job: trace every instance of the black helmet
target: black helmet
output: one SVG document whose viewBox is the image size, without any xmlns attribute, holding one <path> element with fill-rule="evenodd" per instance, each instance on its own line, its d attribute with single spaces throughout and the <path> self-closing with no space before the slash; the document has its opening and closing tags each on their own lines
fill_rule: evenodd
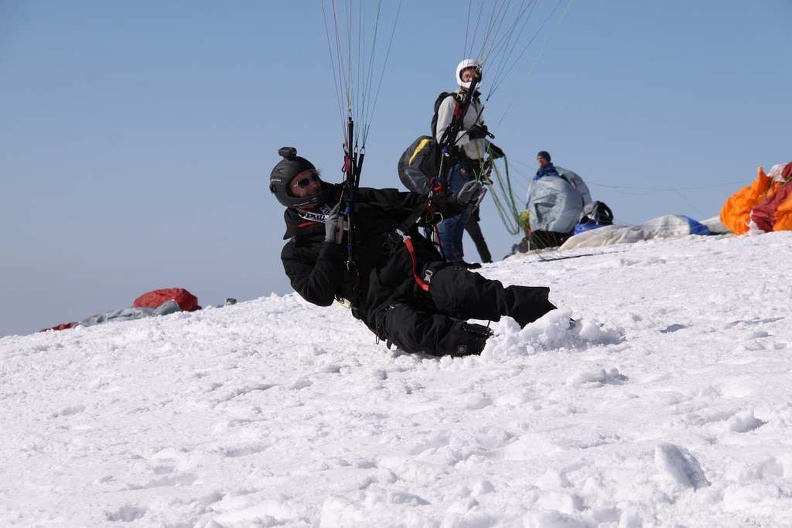
<svg viewBox="0 0 792 528">
<path fill-rule="evenodd" d="M 323 184 L 323 190 L 314 196 L 300 198 L 292 195 L 289 191 L 288 185 L 295 176 L 306 170 L 316 170 L 314 165 L 304 158 L 297 156 L 296 147 L 283 147 L 278 150 L 278 154 L 284 158 L 271 170 L 269 189 L 279 202 L 286 207 L 301 207 L 316 203 L 322 203 L 327 201 L 332 191 Z"/>
</svg>

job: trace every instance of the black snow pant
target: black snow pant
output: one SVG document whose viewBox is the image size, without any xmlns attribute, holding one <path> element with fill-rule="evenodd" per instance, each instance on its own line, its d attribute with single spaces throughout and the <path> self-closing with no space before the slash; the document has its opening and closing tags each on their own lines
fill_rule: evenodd
<svg viewBox="0 0 792 528">
<path fill-rule="evenodd" d="M 548 301 L 549 287 L 530 287 L 516 285 L 505 287 L 498 281 L 487 279 L 475 272 L 442 263 L 432 263 L 427 268 L 431 273 L 429 292 L 419 294 L 426 297 L 415 302 L 396 302 L 387 306 L 376 315 L 377 334 L 407 352 L 457 356 L 481 353 L 486 340 L 491 334 L 490 330 L 483 326 L 466 322 L 467 319 L 498 321 L 504 315 L 513 317 L 522 327 L 534 321 L 556 307 Z"/>
</svg>

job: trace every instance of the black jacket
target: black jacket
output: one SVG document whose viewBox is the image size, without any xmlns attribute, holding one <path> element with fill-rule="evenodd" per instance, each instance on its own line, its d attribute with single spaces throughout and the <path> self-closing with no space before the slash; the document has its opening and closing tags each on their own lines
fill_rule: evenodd
<svg viewBox="0 0 792 528">
<path fill-rule="evenodd" d="M 416 211 L 425 209 L 427 202 L 426 197 L 413 193 L 390 189 L 359 188 L 355 197 L 353 240 L 352 250 L 354 266 L 351 270 L 347 268 L 348 248 L 348 232 L 343 243 L 325 242 L 325 227 L 323 223 L 301 219 L 296 210 L 289 208 L 284 212 L 287 229 L 284 238 L 291 238 L 282 249 L 281 259 L 292 286 L 305 300 L 320 306 L 329 306 L 336 298 L 349 300 L 354 315 L 375 331 L 374 313 L 395 302 L 410 302 L 416 299 L 417 284 L 413 275 L 413 260 L 402 239 L 394 232 Z M 426 263 L 443 260 L 432 243 L 421 235 L 414 224 L 407 232 L 413 244 L 418 274 Z M 433 204 L 441 213 L 449 215 L 458 214 L 462 208 L 453 196 L 433 198 Z M 338 197 L 342 187 L 335 186 Z"/>
</svg>

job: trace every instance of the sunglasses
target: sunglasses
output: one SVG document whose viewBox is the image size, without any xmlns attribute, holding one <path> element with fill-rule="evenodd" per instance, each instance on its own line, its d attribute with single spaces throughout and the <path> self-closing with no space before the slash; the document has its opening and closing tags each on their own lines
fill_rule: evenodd
<svg viewBox="0 0 792 528">
<path fill-rule="evenodd" d="M 312 182 L 316 182 L 320 181 L 319 174 L 312 174 L 312 175 L 302 178 L 296 182 L 292 183 L 291 188 L 300 187 L 298 188 L 304 189 L 308 187 Z"/>
</svg>

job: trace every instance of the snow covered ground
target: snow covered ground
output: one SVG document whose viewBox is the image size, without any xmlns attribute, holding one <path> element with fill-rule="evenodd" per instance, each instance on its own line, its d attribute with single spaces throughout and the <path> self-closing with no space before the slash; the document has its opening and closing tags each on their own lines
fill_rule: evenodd
<svg viewBox="0 0 792 528">
<path fill-rule="evenodd" d="M 575 251 L 562 255 L 581 257 L 547 261 L 523 254 L 485 267 L 481 273 L 508 283 L 551 286 L 551 299 L 561 308 L 522 330 L 509 318 L 493 324 L 496 334 L 480 357 L 434 359 L 388 350 L 343 307 L 317 308 L 292 295 L 267 297 L 233 306 L 93 327 L 0 339 L 0 527 L 212 527 L 306 526 L 505 527 L 792 526 L 792 326 L 790 322 L 792 232 L 746 237 L 691 237 Z M 569 316 L 579 321 L 570 331 Z"/>
</svg>

